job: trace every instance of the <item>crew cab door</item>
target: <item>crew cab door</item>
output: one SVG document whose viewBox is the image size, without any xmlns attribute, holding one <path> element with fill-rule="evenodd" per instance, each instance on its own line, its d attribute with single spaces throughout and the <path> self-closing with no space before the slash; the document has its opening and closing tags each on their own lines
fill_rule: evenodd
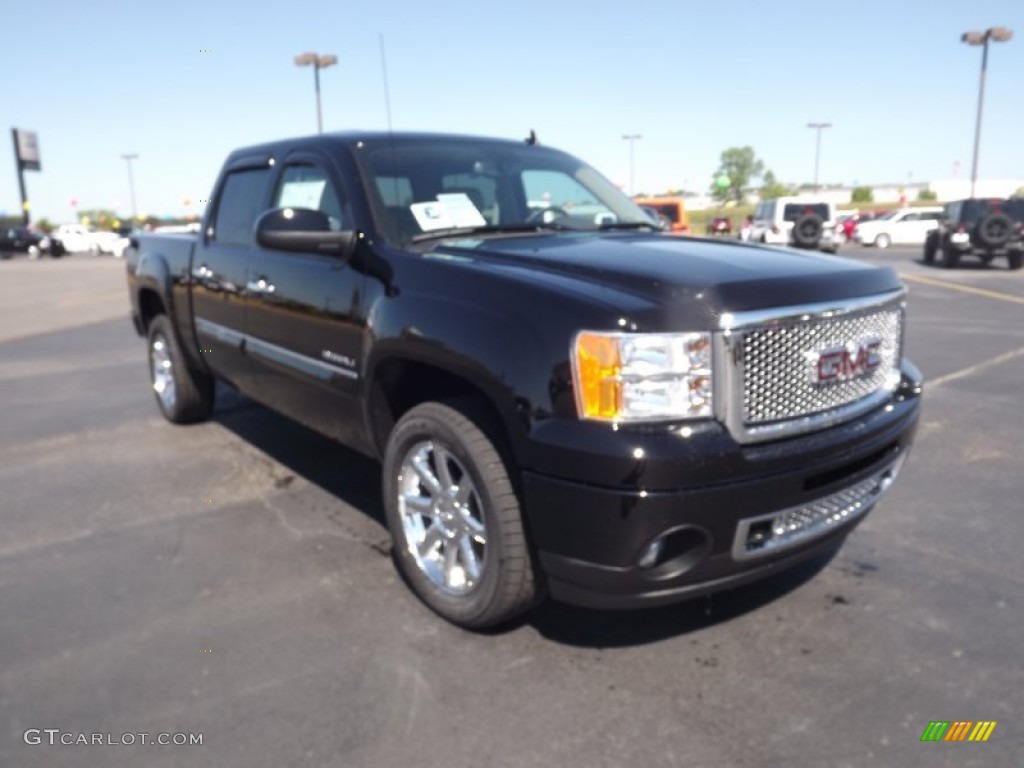
<svg viewBox="0 0 1024 768">
<path fill-rule="evenodd" d="M 251 392 L 259 400 L 301 422 L 351 445 L 360 443 L 363 430 L 358 402 L 363 331 L 366 325 L 361 301 L 366 277 L 340 256 L 313 252 L 297 253 L 258 247 L 249 266 L 248 284 L 251 294 L 247 320 L 247 353 L 258 371 Z M 276 174 L 269 208 L 295 207 L 319 210 L 328 215 L 332 229 L 347 230 L 355 228 L 344 189 L 329 160 L 308 150 L 287 155 Z"/>
<path fill-rule="evenodd" d="M 244 353 L 248 266 L 255 243 L 253 231 L 256 219 L 267 207 L 272 169 L 264 158 L 234 162 L 226 169 L 215 194 L 215 209 L 207 230 L 199 235 L 191 263 L 192 307 L 197 340 L 207 362 L 214 371 L 245 390 L 249 364 Z"/>
</svg>

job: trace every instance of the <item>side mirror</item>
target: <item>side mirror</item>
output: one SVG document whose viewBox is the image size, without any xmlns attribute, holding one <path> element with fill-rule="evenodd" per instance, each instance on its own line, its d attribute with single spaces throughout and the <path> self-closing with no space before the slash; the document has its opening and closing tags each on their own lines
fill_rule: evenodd
<svg viewBox="0 0 1024 768">
<path fill-rule="evenodd" d="M 256 224 L 256 240 L 262 247 L 292 252 L 329 254 L 338 256 L 345 260 L 351 258 L 358 240 L 358 234 L 355 230 L 336 231 L 331 229 L 327 215 L 320 211 L 310 209 L 288 207 L 270 210 L 260 216 Z"/>
</svg>

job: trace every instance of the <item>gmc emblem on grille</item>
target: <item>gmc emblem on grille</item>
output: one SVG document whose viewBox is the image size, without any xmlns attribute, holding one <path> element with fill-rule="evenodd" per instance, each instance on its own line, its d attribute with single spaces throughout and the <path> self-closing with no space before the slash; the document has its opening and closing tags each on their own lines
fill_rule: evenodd
<svg viewBox="0 0 1024 768">
<path fill-rule="evenodd" d="M 828 384 L 869 375 L 881 365 L 882 361 L 880 350 L 882 341 L 876 337 L 848 343 L 844 346 L 834 347 L 811 353 L 812 366 L 811 371 L 812 381 L 817 384 Z"/>
</svg>

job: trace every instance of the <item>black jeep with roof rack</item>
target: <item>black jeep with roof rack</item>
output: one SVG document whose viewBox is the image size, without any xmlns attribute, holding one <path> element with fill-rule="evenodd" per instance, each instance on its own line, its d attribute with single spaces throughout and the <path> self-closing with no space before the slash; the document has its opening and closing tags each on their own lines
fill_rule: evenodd
<svg viewBox="0 0 1024 768">
<path fill-rule="evenodd" d="M 1024 198 L 1014 197 L 1009 199 L 999 198 L 969 199 L 947 203 L 940 226 L 928 234 L 924 248 L 924 261 L 931 264 L 940 255 L 943 267 L 954 268 L 958 266 L 963 255 L 973 255 L 979 257 L 985 264 L 989 264 L 998 256 L 1006 256 L 1009 270 L 1019 270 L 1024 262 Z"/>
</svg>

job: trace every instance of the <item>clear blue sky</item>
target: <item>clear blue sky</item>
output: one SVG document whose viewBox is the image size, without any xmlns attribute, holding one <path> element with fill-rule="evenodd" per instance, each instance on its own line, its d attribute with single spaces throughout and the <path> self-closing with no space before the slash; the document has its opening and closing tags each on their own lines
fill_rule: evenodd
<svg viewBox="0 0 1024 768">
<path fill-rule="evenodd" d="M 581 156 L 619 184 L 629 183 L 629 151 L 622 134 L 643 134 L 635 146 L 636 189 L 650 192 L 678 186 L 706 190 L 722 149 L 749 144 L 782 181 L 800 183 L 813 177 L 814 132 L 805 127 L 810 120 L 834 123 L 822 136 L 822 183 L 881 183 L 951 177 L 956 160 L 964 177 L 970 170 L 981 49 L 959 43 L 961 32 L 1000 25 L 1015 29 L 1016 39 L 991 48 L 979 176 L 1024 178 L 1024 2 L 1020 0 L 866 0 L 846 3 L 794 0 L 778 3 L 668 1 L 621 3 L 372 0 L 368 2 L 107 2 L 36 1 L 7 3 L 2 48 L 4 131 L 13 126 L 38 132 L 43 171 L 25 173 L 34 218 L 71 219 L 70 197 L 78 197 L 80 208 L 113 207 L 130 214 L 127 167 L 120 154 L 135 153 L 135 188 L 140 213 L 179 215 L 187 195 L 200 210 L 225 155 L 237 146 L 316 131 L 312 70 L 294 66 L 292 56 L 308 50 L 338 55 L 341 64 L 321 72 L 325 130 L 387 127 L 378 35 L 385 35 L 394 129 L 446 131 L 520 138 L 535 128 L 541 141 Z M 15 214 L 20 207 L 9 137 L 0 153 L 0 210 Z"/>
</svg>

